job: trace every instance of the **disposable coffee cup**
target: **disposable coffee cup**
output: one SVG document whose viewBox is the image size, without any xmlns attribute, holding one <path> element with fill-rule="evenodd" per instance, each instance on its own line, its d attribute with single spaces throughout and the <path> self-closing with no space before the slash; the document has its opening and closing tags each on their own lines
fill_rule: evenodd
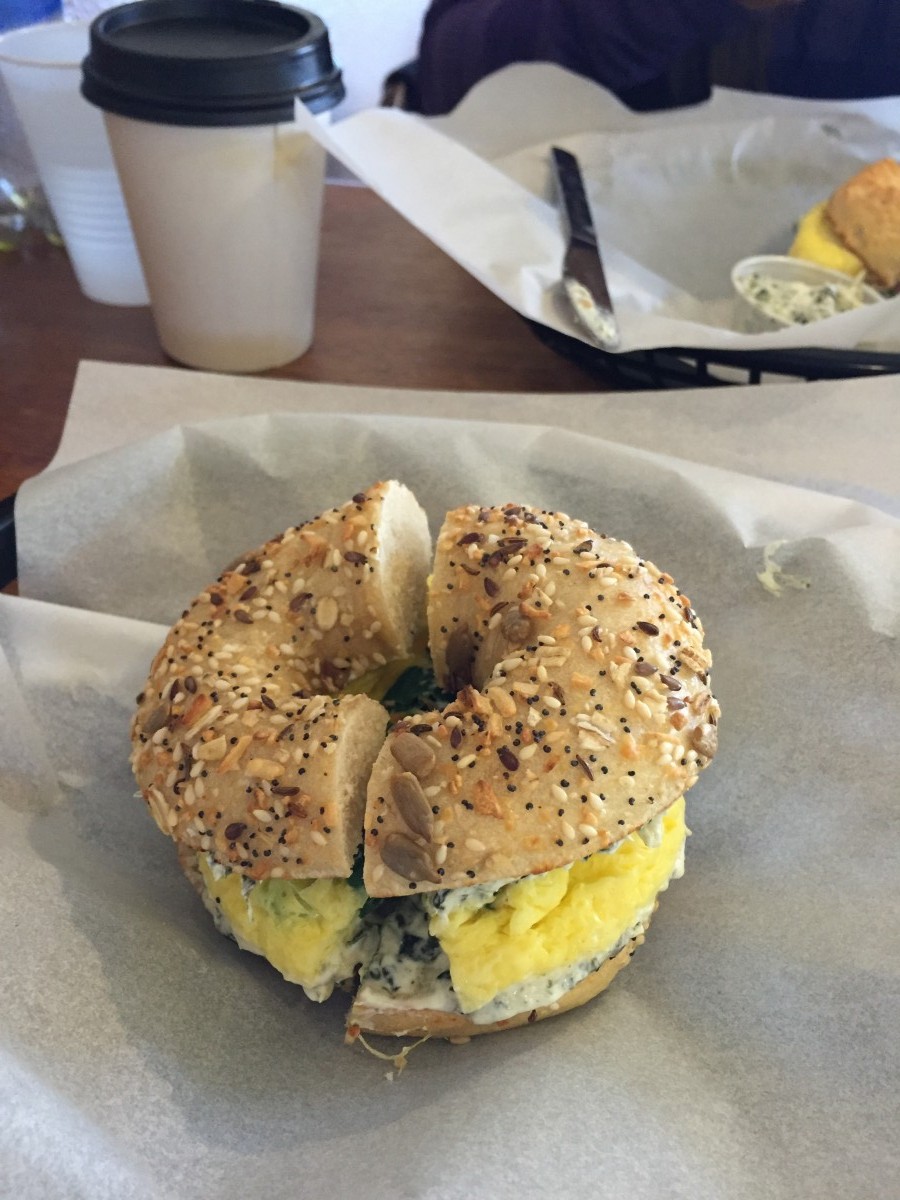
<svg viewBox="0 0 900 1200">
<path fill-rule="evenodd" d="M 68 252 L 81 289 L 90 299 L 117 305 L 146 305 L 148 297 L 126 208 L 102 118 L 80 95 L 81 63 L 89 45 L 88 23 L 55 21 L 17 29 L 0 36 L 0 72 L 21 123 L 45 193 Z"/>
<path fill-rule="evenodd" d="M 92 22 L 90 52 L 83 65 L 82 94 L 103 112 L 147 280 L 158 337 L 167 354 L 182 364 L 218 372 L 255 372 L 282 365 L 302 355 L 312 344 L 325 152 L 294 120 L 296 97 L 324 121 L 344 94 L 340 71 L 334 66 L 326 26 L 313 13 L 265 0 L 142 0 L 106 11 Z"/>
</svg>

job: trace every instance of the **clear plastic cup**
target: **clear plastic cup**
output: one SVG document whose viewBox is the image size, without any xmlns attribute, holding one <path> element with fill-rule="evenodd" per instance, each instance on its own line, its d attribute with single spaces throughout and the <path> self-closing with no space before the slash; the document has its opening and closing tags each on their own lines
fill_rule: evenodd
<svg viewBox="0 0 900 1200">
<path fill-rule="evenodd" d="M 88 24 L 80 22 L 49 22 L 11 31 L 0 37 L 0 72 L 19 116 L 45 192 L 68 251 L 81 289 L 90 299 L 114 305 L 146 305 L 149 299 L 102 117 L 80 94 L 81 64 L 89 46 Z"/>
</svg>

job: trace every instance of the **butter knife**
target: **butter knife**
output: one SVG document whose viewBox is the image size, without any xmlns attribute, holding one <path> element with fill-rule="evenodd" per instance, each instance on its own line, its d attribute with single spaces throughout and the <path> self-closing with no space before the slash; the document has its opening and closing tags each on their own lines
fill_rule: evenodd
<svg viewBox="0 0 900 1200">
<path fill-rule="evenodd" d="M 564 291 L 576 320 L 604 350 L 615 350 L 620 344 L 620 335 L 608 287 L 579 162 L 575 155 L 559 147 L 552 147 L 551 158 L 562 203 L 568 242 L 563 262 L 562 281 Z"/>
</svg>

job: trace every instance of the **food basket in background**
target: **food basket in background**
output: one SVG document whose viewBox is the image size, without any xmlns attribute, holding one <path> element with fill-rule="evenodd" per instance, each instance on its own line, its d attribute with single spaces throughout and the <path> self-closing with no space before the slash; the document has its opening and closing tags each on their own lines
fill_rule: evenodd
<svg viewBox="0 0 900 1200">
<path fill-rule="evenodd" d="M 872 351 L 860 349 L 794 348 L 782 350 L 737 351 L 672 347 L 621 353 L 609 353 L 534 321 L 527 321 L 537 338 L 554 351 L 604 382 L 625 390 L 708 387 L 776 382 L 855 378 L 900 373 L 900 353 Z"/>
</svg>

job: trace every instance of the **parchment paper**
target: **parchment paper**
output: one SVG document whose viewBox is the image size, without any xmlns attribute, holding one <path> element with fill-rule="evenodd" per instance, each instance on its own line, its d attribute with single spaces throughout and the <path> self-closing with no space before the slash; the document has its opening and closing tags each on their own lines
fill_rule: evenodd
<svg viewBox="0 0 900 1200">
<path fill-rule="evenodd" d="M 741 409 L 734 394 L 524 398 L 376 392 L 93 364 L 82 368 L 58 465 L 24 488 L 17 510 L 26 598 L 0 597 L 0 823 L 4 878 L 0 906 L 4 967 L 0 992 L 0 1195 L 21 1198 L 422 1197 L 458 1200 L 529 1197 L 860 1198 L 881 1195 L 897 1175 L 898 985 L 896 792 L 898 531 L 888 449 L 900 432 L 884 381 L 815 387 L 750 389 Z M 343 999 L 314 1006 L 262 962 L 218 936 L 139 801 L 127 767 L 127 721 L 153 652 L 185 601 L 237 552 L 379 477 L 403 478 L 426 504 L 434 527 L 449 504 L 517 498 L 570 511 L 628 539 L 676 578 L 705 620 L 723 717 L 720 754 L 690 795 L 686 877 L 672 885 L 634 962 L 600 1000 L 557 1021 L 456 1047 L 431 1042 L 417 1049 L 403 1075 L 342 1042 Z M 783 585 L 775 595 L 756 578 L 774 542 Z"/>
<path fill-rule="evenodd" d="M 324 130 L 298 109 L 298 116 L 329 150 L 484 284 L 523 315 L 587 341 L 560 301 L 558 288 L 564 246 L 548 155 L 554 141 L 577 154 L 583 167 L 625 351 L 670 346 L 741 349 L 866 346 L 883 350 L 900 350 L 900 298 L 815 323 L 766 334 L 744 332 L 730 281 L 731 268 L 741 258 L 764 253 L 787 253 L 798 218 L 868 162 L 900 152 L 896 101 L 807 102 L 717 90 L 705 105 L 659 114 L 631 114 L 600 87 L 548 64 L 518 64 L 476 85 L 451 117 L 426 119 L 396 110 L 367 110 Z"/>
</svg>

